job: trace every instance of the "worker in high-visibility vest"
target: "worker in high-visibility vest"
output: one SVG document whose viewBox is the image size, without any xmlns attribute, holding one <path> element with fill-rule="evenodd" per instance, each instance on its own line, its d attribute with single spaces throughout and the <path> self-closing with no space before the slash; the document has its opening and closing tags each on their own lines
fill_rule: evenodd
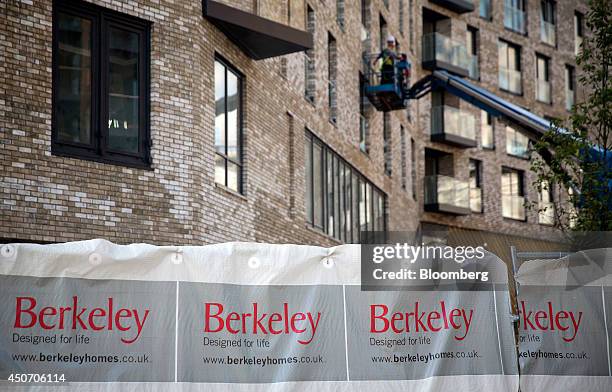
<svg viewBox="0 0 612 392">
<path fill-rule="evenodd" d="M 382 60 L 381 71 L 381 84 L 388 84 L 394 82 L 395 68 L 395 63 L 398 59 L 395 49 L 395 39 L 391 34 L 387 38 L 387 47 L 384 49 L 382 51 L 375 60 L 374 63 L 375 65 L 378 60 Z"/>
</svg>

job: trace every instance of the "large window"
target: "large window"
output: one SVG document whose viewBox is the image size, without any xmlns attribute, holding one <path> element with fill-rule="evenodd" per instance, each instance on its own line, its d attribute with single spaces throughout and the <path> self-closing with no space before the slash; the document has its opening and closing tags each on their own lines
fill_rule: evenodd
<svg viewBox="0 0 612 392">
<path fill-rule="evenodd" d="M 492 7 L 491 0 L 480 0 L 479 3 L 479 13 L 480 17 L 485 19 L 487 20 L 491 20 L 492 16 Z"/>
<path fill-rule="evenodd" d="M 541 16 L 540 37 L 541 41 L 550 45 L 555 46 L 556 42 L 555 21 L 555 3 L 551 0 L 541 0 Z"/>
<path fill-rule="evenodd" d="M 505 41 L 500 40 L 498 46 L 499 87 L 502 89 L 517 94 L 522 94 L 522 89 L 521 63 L 520 52 L 520 47 L 509 43 Z"/>
<path fill-rule="evenodd" d="M 506 126 L 506 150 L 507 154 L 518 157 L 528 159 L 529 157 L 529 138 L 525 135 L 519 131 L 510 126 Z"/>
<path fill-rule="evenodd" d="M 526 15 L 525 0 L 504 0 L 504 26 L 509 29 L 523 34 L 526 33 L 525 23 L 526 19 Z"/>
<path fill-rule="evenodd" d="M 214 64 L 215 94 L 215 182 L 237 192 L 242 192 L 242 114 L 241 110 L 242 76 L 226 62 L 217 57 Z"/>
<path fill-rule="evenodd" d="M 54 9 L 53 26 L 53 100 L 52 149 L 55 154 L 139 167 L 147 167 L 149 163 L 149 22 L 81 2 L 56 1 Z"/>
<path fill-rule="evenodd" d="M 385 209 L 386 195 L 309 131 L 305 132 L 305 167 L 306 173 L 305 180 L 306 184 L 305 191 L 306 213 L 307 222 L 314 227 L 343 242 L 356 243 L 360 241 L 360 231 L 386 231 L 386 218 Z"/>
<path fill-rule="evenodd" d="M 547 103 L 551 103 L 551 96 L 550 73 L 549 58 L 538 54 L 536 54 L 536 99 L 541 102 Z"/>
<path fill-rule="evenodd" d="M 495 144 L 494 127 L 493 118 L 490 113 L 489 113 L 481 109 L 481 140 L 482 148 L 489 149 L 495 149 Z"/>
<path fill-rule="evenodd" d="M 568 111 L 571 111 L 574 105 L 575 101 L 575 72 L 574 67 L 570 65 L 565 65 L 565 92 L 566 102 L 565 106 Z"/>
<path fill-rule="evenodd" d="M 574 17 L 574 47 L 575 55 L 579 55 L 580 53 L 584 35 L 584 18 L 583 14 L 579 12 L 575 12 Z"/>
<path fill-rule="evenodd" d="M 466 46 L 469 62 L 468 76 L 472 79 L 479 80 L 479 69 L 478 46 L 478 29 L 468 26 L 467 30 L 466 39 Z"/>
<path fill-rule="evenodd" d="M 502 200 L 502 211 L 503 217 L 518 220 L 525 220 L 525 205 L 523 177 L 523 172 L 518 170 L 504 167 L 502 170 L 501 186 Z"/>
<path fill-rule="evenodd" d="M 304 93 L 307 100 L 314 103 L 315 99 L 315 83 L 316 77 L 314 48 L 306 50 L 304 58 Z M 315 14 L 313 9 L 307 4 L 306 11 L 306 16 L 305 20 L 306 26 L 306 30 L 311 34 L 315 35 Z"/>
<path fill-rule="evenodd" d="M 480 160 L 469 159 L 469 178 L 470 200 L 470 208 L 472 212 L 481 213 L 482 211 L 482 164 Z"/>
</svg>

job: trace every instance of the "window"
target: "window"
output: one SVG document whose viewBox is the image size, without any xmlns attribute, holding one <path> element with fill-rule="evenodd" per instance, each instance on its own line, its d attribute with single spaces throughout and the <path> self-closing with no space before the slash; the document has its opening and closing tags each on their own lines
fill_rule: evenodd
<svg viewBox="0 0 612 392">
<path fill-rule="evenodd" d="M 482 148 L 489 149 L 495 149 L 495 144 L 494 130 L 493 119 L 491 114 L 481 109 L 481 138 Z"/>
<path fill-rule="evenodd" d="M 574 67 L 570 65 L 565 65 L 565 93 L 566 101 L 565 106 L 568 111 L 571 111 L 574 105 L 575 101 L 575 72 Z"/>
<path fill-rule="evenodd" d="M 369 0 L 361 0 L 361 23 L 364 28 L 369 28 L 368 18 L 369 8 Z"/>
<path fill-rule="evenodd" d="M 237 192 L 242 192 L 242 89 L 242 75 L 221 59 L 216 58 L 214 75 L 215 81 L 215 148 L 216 152 L 215 161 L 215 182 Z"/>
<path fill-rule="evenodd" d="M 345 4 L 344 0 L 336 0 L 336 19 L 338 24 L 343 31 L 345 24 Z"/>
<path fill-rule="evenodd" d="M 337 46 L 335 38 L 330 34 L 328 32 L 328 99 L 329 119 L 333 124 L 337 124 L 337 79 L 336 81 L 337 73 Z"/>
<path fill-rule="evenodd" d="M 506 126 L 506 150 L 507 154 L 522 158 L 529 159 L 529 138 L 522 133 L 509 126 Z"/>
<path fill-rule="evenodd" d="M 525 201 L 524 197 L 523 178 L 523 172 L 513 169 L 503 167 L 502 170 L 501 186 L 502 200 L 502 217 L 519 220 L 525 220 L 525 210 L 524 205 Z"/>
<path fill-rule="evenodd" d="M 149 52 L 150 22 L 84 3 L 57 1 L 54 8 L 53 28 L 53 99 L 52 150 L 54 154 L 137 167 L 148 167 L 150 162 L 149 153 Z"/>
<path fill-rule="evenodd" d="M 366 110 L 367 104 L 367 98 L 365 95 L 365 79 L 364 75 L 360 73 L 359 75 L 360 81 L 360 95 L 359 99 L 360 111 L 360 124 L 359 135 L 359 147 L 361 151 L 367 153 L 368 151 L 368 128 L 369 124 Z"/>
<path fill-rule="evenodd" d="M 305 98 L 310 102 L 314 103 L 315 99 L 315 58 L 314 49 L 308 49 L 305 53 L 305 78 L 304 82 L 305 94 Z M 307 31 L 311 34 L 315 34 L 315 17 L 314 10 L 307 4 L 306 15 L 306 25 Z"/>
<path fill-rule="evenodd" d="M 553 225 L 555 217 L 553 196 L 552 192 L 552 188 L 547 181 L 542 181 L 539 185 L 538 199 L 539 203 L 538 214 L 538 219 L 540 224 Z"/>
<path fill-rule="evenodd" d="M 554 46 L 556 45 L 555 18 L 555 3 L 551 0 L 541 0 L 541 18 L 540 35 L 541 41 L 547 44 Z"/>
<path fill-rule="evenodd" d="M 412 195 L 414 200 L 418 199 L 417 198 L 417 166 L 416 147 L 414 139 L 411 138 L 411 175 Z"/>
<path fill-rule="evenodd" d="M 415 27 L 414 29 L 413 9 L 414 7 L 413 0 L 409 0 L 409 7 L 408 11 L 409 21 L 409 42 L 410 52 L 414 54 L 414 33 Z"/>
<path fill-rule="evenodd" d="M 399 30 L 402 35 L 403 35 L 404 31 L 404 0 L 399 0 L 398 3 L 398 11 L 399 17 L 398 15 L 399 23 Z"/>
<path fill-rule="evenodd" d="M 480 0 L 479 3 L 479 13 L 480 17 L 487 20 L 491 20 L 492 18 L 491 5 L 491 0 Z"/>
<path fill-rule="evenodd" d="M 469 178 L 470 200 L 470 208 L 472 212 L 481 213 L 482 211 L 482 185 L 481 187 L 482 164 L 480 160 L 469 159 Z"/>
<path fill-rule="evenodd" d="M 466 39 L 468 60 L 469 60 L 468 76 L 472 79 L 479 80 L 478 47 L 477 39 L 478 35 L 478 29 L 468 26 Z"/>
<path fill-rule="evenodd" d="M 403 126 L 400 126 L 400 133 L 401 163 L 401 186 L 404 191 L 407 187 L 407 171 L 406 167 L 407 163 L 407 157 L 405 131 Z"/>
<path fill-rule="evenodd" d="M 583 42 L 584 32 L 584 17 L 582 13 L 576 11 L 574 15 L 574 44 L 575 48 L 574 48 L 576 56 L 580 54 L 581 48 Z"/>
<path fill-rule="evenodd" d="M 388 33 L 387 24 L 383 16 L 379 14 L 379 47 L 381 52 L 386 46 L 386 41 Z"/>
<path fill-rule="evenodd" d="M 386 195 L 364 177 L 337 154 L 325 145 L 315 136 L 307 130 L 305 136 L 305 149 L 306 187 L 305 191 L 306 213 L 306 220 L 312 226 L 341 241 L 356 243 L 360 241 L 360 231 L 386 231 L 386 215 L 385 211 Z"/>
<path fill-rule="evenodd" d="M 550 84 L 549 63 L 549 58 L 536 54 L 536 99 L 541 102 L 547 103 L 551 104 L 551 88 Z"/>
<path fill-rule="evenodd" d="M 517 94 L 522 94 L 522 89 L 521 63 L 520 54 L 520 47 L 509 43 L 505 41 L 500 40 L 498 46 L 499 87 L 502 89 Z"/>
<path fill-rule="evenodd" d="M 522 34 L 526 34 L 525 25 L 525 0 L 504 0 L 504 26 L 509 29 Z"/>
<path fill-rule="evenodd" d="M 390 117 L 389 112 L 383 112 L 383 142 L 384 164 L 384 171 L 386 175 L 391 176 L 392 172 L 391 142 Z"/>
</svg>

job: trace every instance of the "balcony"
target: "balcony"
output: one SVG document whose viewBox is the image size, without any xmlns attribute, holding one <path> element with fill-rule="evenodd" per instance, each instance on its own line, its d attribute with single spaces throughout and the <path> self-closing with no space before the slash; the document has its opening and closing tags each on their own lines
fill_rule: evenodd
<svg viewBox="0 0 612 392">
<path fill-rule="evenodd" d="M 481 213 L 482 211 L 482 192 L 481 188 L 477 187 L 471 187 L 470 190 L 470 208 L 472 212 Z"/>
<path fill-rule="evenodd" d="M 575 102 L 575 94 L 574 90 L 571 90 L 566 88 L 565 93 L 566 101 L 565 106 L 567 111 L 571 111 L 573 109 Z"/>
<path fill-rule="evenodd" d="M 467 0 L 429 0 L 433 3 L 441 6 L 460 14 L 474 11 L 475 7 L 473 1 Z"/>
<path fill-rule="evenodd" d="M 555 25 L 549 22 L 542 20 L 541 22 L 540 35 L 541 41 L 549 45 L 554 46 L 556 45 L 556 40 Z"/>
<path fill-rule="evenodd" d="M 525 209 L 524 205 L 525 203 L 525 199 L 523 196 L 513 195 L 502 195 L 502 213 L 503 217 L 516 220 L 525 221 Z"/>
<path fill-rule="evenodd" d="M 554 225 L 555 219 L 555 214 L 554 203 L 550 202 L 540 202 L 539 207 L 538 218 L 540 224 L 549 225 Z"/>
<path fill-rule="evenodd" d="M 536 79 L 536 99 L 541 102 L 546 103 L 551 103 L 551 86 L 549 81 L 538 79 Z"/>
<path fill-rule="evenodd" d="M 424 196 L 425 194 L 424 207 L 425 211 L 434 212 L 447 213 L 457 215 L 465 215 L 470 214 L 470 202 L 469 185 L 467 181 L 458 180 L 452 177 L 438 175 L 436 176 L 428 176 L 424 178 Z"/>
<path fill-rule="evenodd" d="M 468 76 L 469 64 L 469 59 L 466 46 L 454 41 L 450 38 L 439 33 L 432 33 L 423 36 L 422 47 L 422 67 L 429 70 L 443 69 L 463 77 Z"/>
<path fill-rule="evenodd" d="M 360 128 L 360 138 L 359 147 L 362 152 L 367 152 L 367 144 L 366 144 L 368 128 L 368 121 L 367 117 L 362 114 L 361 113 L 359 118 L 360 122 L 359 124 Z"/>
<path fill-rule="evenodd" d="M 504 90 L 517 94 L 522 94 L 522 77 L 520 71 L 503 67 L 499 67 L 499 87 Z"/>
<path fill-rule="evenodd" d="M 476 139 L 476 125 L 475 118 L 472 114 L 451 106 L 433 106 L 431 116 L 431 140 L 437 142 L 445 143 L 460 147 L 466 147 L 468 148 L 477 146 Z"/>
<path fill-rule="evenodd" d="M 525 12 L 522 10 L 512 6 L 508 4 L 505 4 L 504 11 L 504 26 L 509 29 L 522 34 L 525 34 Z"/>
<path fill-rule="evenodd" d="M 475 80 L 478 80 L 480 76 L 479 75 L 479 60 L 477 55 L 470 55 L 469 58 L 468 73 L 468 77 Z"/>
</svg>

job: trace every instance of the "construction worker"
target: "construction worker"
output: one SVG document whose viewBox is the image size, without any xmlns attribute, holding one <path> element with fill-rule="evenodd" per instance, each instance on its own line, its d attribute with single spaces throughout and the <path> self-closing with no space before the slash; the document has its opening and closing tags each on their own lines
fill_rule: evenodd
<svg viewBox="0 0 612 392">
<path fill-rule="evenodd" d="M 388 84 L 394 82 L 395 68 L 395 61 L 399 59 L 395 51 L 395 39 L 391 34 L 387 38 L 387 47 L 384 49 L 382 51 L 375 60 L 374 63 L 375 65 L 377 61 L 382 59 L 381 72 L 381 84 Z"/>
</svg>

